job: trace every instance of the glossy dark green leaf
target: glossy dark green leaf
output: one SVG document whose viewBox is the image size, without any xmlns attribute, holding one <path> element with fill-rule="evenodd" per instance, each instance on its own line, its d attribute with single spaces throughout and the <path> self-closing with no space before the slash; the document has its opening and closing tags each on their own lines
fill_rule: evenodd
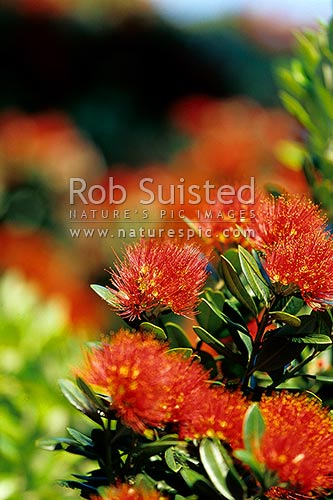
<svg viewBox="0 0 333 500">
<path fill-rule="evenodd" d="M 78 443 L 81 445 L 85 446 L 89 446 L 93 447 L 95 445 L 94 444 L 91 438 L 78 431 L 75 429 L 71 428 L 67 428 L 67 431 L 70 436 Z"/>
<path fill-rule="evenodd" d="M 213 302 L 209 302 L 206 298 L 202 298 L 202 301 L 206 303 L 208 307 L 212 309 L 212 310 L 224 323 L 224 325 L 237 330 L 238 329 L 244 332 L 245 333 L 247 333 L 247 330 L 245 326 L 238 323 L 236 323 L 229 318 L 226 314 L 219 309 L 217 307 L 215 303 Z"/>
<path fill-rule="evenodd" d="M 237 330 L 237 331 L 233 336 L 234 340 L 236 340 L 236 344 L 238 348 L 242 353 L 242 354 L 246 356 L 247 360 L 249 360 L 252 353 L 253 346 L 253 342 L 251 337 L 248 333 L 246 334 L 241 331 Z M 239 340 L 239 342 L 237 341 L 236 336 L 238 336 Z M 243 344 L 244 348 L 241 348 Z"/>
<path fill-rule="evenodd" d="M 268 372 L 273 371 L 273 372 L 282 368 L 298 357 L 304 348 L 304 344 L 298 344 L 291 342 L 289 338 L 282 338 L 268 337 L 264 342 L 262 347 L 260 350 L 256 359 L 255 369 Z"/>
<path fill-rule="evenodd" d="M 163 329 L 149 322 L 142 322 L 141 324 L 140 322 L 139 330 L 143 332 L 146 332 L 152 334 L 159 340 L 167 340 L 167 336 Z"/>
<path fill-rule="evenodd" d="M 194 493 L 198 493 L 201 498 L 206 498 L 210 500 L 221 500 L 221 494 L 214 490 L 213 486 L 207 478 L 203 475 L 192 469 L 188 467 L 183 467 L 179 472 L 183 479 L 187 485 Z"/>
<path fill-rule="evenodd" d="M 61 379 L 59 382 L 60 387 L 62 392 L 66 398 L 76 409 L 80 411 L 86 415 L 92 420 L 103 427 L 103 422 L 100 416 L 97 412 L 95 407 L 89 398 L 81 391 L 78 388 L 71 380 Z"/>
<path fill-rule="evenodd" d="M 200 326 L 214 334 L 222 329 L 224 325 L 224 320 L 214 311 L 222 311 L 223 309 L 225 299 L 224 294 L 220 291 L 207 288 L 202 295 L 203 301 L 202 299 L 198 307 L 198 314 L 196 317 L 198 322 Z M 209 306 L 208 303 L 212 304 L 213 308 Z"/>
<path fill-rule="evenodd" d="M 310 335 L 317 330 L 317 318 L 313 315 L 301 315 L 297 318 L 300 320 L 300 325 L 297 327 L 287 324 L 282 327 L 275 330 L 272 334 L 275 338 L 286 337 L 303 337 L 307 335 Z"/>
<path fill-rule="evenodd" d="M 238 248 L 239 254 L 239 258 L 242 270 L 245 277 L 249 285 L 256 297 L 264 302 L 267 307 L 270 297 L 270 292 L 267 283 L 261 273 L 257 263 L 251 254 L 246 250 L 240 246 Z"/>
<path fill-rule="evenodd" d="M 235 353 L 226 347 L 222 342 L 217 339 L 212 335 L 201 327 L 197 326 L 192 327 L 199 338 L 214 349 L 220 354 L 222 354 L 238 363 L 242 364 L 243 361 L 241 356 L 239 354 Z"/>
<path fill-rule="evenodd" d="M 78 377 L 77 376 L 76 381 L 77 385 L 79 388 L 87 397 L 91 402 L 95 408 L 98 408 L 105 412 L 108 411 L 109 407 L 103 399 L 98 397 L 94 392 L 86 383 L 82 378 Z"/>
<path fill-rule="evenodd" d="M 227 286 L 230 291 L 237 299 L 240 303 L 256 316 L 258 312 L 256 305 L 251 296 L 249 295 L 241 281 L 233 265 L 223 256 L 221 256 L 221 266 L 223 274 L 223 277 Z"/>
<path fill-rule="evenodd" d="M 143 454 L 147 456 L 152 456 L 157 454 L 161 452 L 165 452 L 169 447 L 175 446 L 186 449 L 186 442 L 177 439 L 173 439 L 169 438 L 170 439 L 160 440 L 154 441 L 150 443 L 145 443 L 140 446 L 138 453 Z"/>
<path fill-rule="evenodd" d="M 179 347 L 182 348 L 191 348 L 191 344 L 184 330 L 177 323 L 171 322 L 166 322 L 165 327 L 170 347 L 175 348 Z"/>
<path fill-rule="evenodd" d="M 304 306 L 304 300 L 300 298 L 293 296 L 287 300 L 287 301 L 283 308 L 283 312 L 293 315 L 295 315 L 300 312 L 300 311 Z"/>
<path fill-rule="evenodd" d="M 259 408 L 255 403 L 250 406 L 245 415 L 243 425 L 243 435 L 244 443 L 246 450 L 250 452 L 254 452 L 260 449 L 260 445 L 265 429 L 265 423 Z"/>
<path fill-rule="evenodd" d="M 271 311 L 270 315 L 271 319 L 280 322 L 285 323 L 290 326 L 296 328 L 297 328 L 302 325 L 301 324 L 301 319 L 298 317 L 283 311 Z"/>
<path fill-rule="evenodd" d="M 214 358 L 211 354 L 203 350 L 199 350 L 198 352 L 197 350 L 197 356 L 200 360 L 201 365 L 209 372 L 209 379 L 213 379 L 218 376 L 219 373 L 216 360 Z"/>
</svg>

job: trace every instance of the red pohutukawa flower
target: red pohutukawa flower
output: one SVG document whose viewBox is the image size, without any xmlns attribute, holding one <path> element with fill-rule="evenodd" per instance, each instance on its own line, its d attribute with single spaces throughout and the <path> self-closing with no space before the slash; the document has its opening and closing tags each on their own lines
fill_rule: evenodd
<svg viewBox="0 0 333 500">
<path fill-rule="evenodd" d="M 257 214 L 256 228 L 257 234 L 255 246 L 263 252 L 263 265 L 271 281 L 274 285 L 278 293 L 290 294 L 300 292 L 306 303 L 314 309 L 320 309 L 333 304 L 333 276 L 331 270 L 333 266 L 333 238 L 325 228 L 326 220 L 317 207 L 309 200 L 296 196 L 275 198 L 271 197 L 263 202 Z"/>
<path fill-rule="evenodd" d="M 195 400 L 188 398 L 182 409 L 182 415 L 180 419 L 179 430 L 180 437 L 186 439 L 200 439 L 204 437 L 215 437 L 228 443 L 234 449 L 243 447 L 242 430 L 244 416 L 250 405 L 240 391 L 231 391 L 223 387 L 217 388 L 207 388 Z"/>
<path fill-rule="evenodd" d="M 333 489 L 333 420 L 330 415 L 328 409 L 323 408 L 318 400 L 305 394 L 294 394 L 285 391 L 269 396 L 264 396 L 260 404 L 260 408 L 262 412 L 266 427 L 260 447 L 257 451 L 257 458 L 268 469 L 278 474 L 277 485 L 264 495 L 274 498 L 278 498 L 279 488 L 294 491 L 305 495 L 324 496 L 327 491 Z"/>
<path fill-rule="evenodd" d="M 256 236 L 256 246 L 264 251 L 275 246 L 279 241 L 291 238 L 299 238 L 303 235 L 309 232 L 322 232 L 326 226 L 327 218 L 311 200 L 303 196 L 295 195 L 282 195 L 277 198 L 273 196 L 267 197 L 257 204 L 256 209 L 256 220 L 255 224 Z"/>
<path fill-rule="evenodd" d="M 163 428 L 167 423 L 178 422 L 179 414 L 186 398 L 196 398 L 206 387 L 206 381 L 209 375 L 200 364 L 192 359 L 186 359 L 179 353 L 168 352 L 168 344 L 160 342 L 150 335 L 139 333 L 131 333 L 125 330 L 121 330 L 111 337 L 110 343 L 103 344 L 87 353 L 85 366 L 79 373 L 81 377 L 89 383 L 99 386 L 111 399 L 111 406 L 122 420 L 124 424 L 130 427 L 137 432 L 142 433 L 149 427 Z"/>
<path fill-rule="evenodd" d="M 132 486 L 125 483 L 116 486 L 112 486 L 107 489 L 105 494 L 102 497 L 98 496 L 92 496 L 90 500 L 167 500 L 168 497 L 155 490 L 148 490 L 141 487 Z"/>
<path fill-rule="evenodd" d="M 198 302 L 198 296 L 207 277 L 206 268 L 209 260 L 202 254 L 200 248 L 193 244 L 183 244 L 167 240 L 144 240 L 126 247 L 123 260 L 115 263 L 115 269 L 111 271 L 111 285 L 110 290 L 114 296 L 113 307 L 119 314 L 132 320 L 140 317 L 144 312 L 149 315 L 155 315 L 165 310 L 171 310 L 175 313 L 186 316 L 192 313 Z"/>
</svg>

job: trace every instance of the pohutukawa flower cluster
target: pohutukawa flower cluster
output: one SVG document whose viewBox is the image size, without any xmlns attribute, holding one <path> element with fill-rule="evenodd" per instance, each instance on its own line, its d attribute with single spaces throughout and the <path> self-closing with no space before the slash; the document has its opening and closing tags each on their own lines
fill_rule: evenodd
<svg viewBox="0 0 333 500">
<path fill-rule="evenodd" d="M 127 246 L 122 260 L 115 262 L 114 268 L 111 272 L 111 284 L 110 291 L 113 296 L 112 307 L 122 316 L 131 320 L 145 316 L 156 316 L 163 311 L 170 310 L 177 314 L 190 315 L 193 311 L 198 301 L 198 295 L 207 277 L 207 258 L 202 253 L 199 247 L 191 244 L 180 245 L 173 241 L 149 239 Z"/>
<path fill-rule="evenodd" d="M 332 239 L 326 229 L 326 218 L 315 204 L 303 197 L 291 196 L 263 198 L 255 216 L 256 238 L 250 242 L 255 250 L 251 253 L 242 247 L 227 250 L 212 273 L 207 272 L 209 261 L 202 246 L 166 240 L 139 241 L 126 247 L 124 258 L 118 258 L 111 273 L 111 287 L 92 286 L 123 320 L 124 326 L 99 343 L 88 347 L 83 365 L 75 370 L 78 384 L 62 381 L 62 390 L 69 400 L 99 426 L 88 437 L 69 429 L 71 440 L 57 438 L 55 445 L 97 461 L 98 469 L 65 484 L 81 490 L 82 497 L 96 499 L 143 499 L 200 500 L 204 498 L 239 500 L 254 498 L 322 498 L 333 493 L 333 420 L 328 408 L 317 398 L 299 390 L 312 388 L 319 394 L 324 387 L 317 376 L 306 371 L 306 364 L 332 345 L 333 318 L 329 307 L 333 294 L 332 279 L 328 271 L 333 265 Z M 194 333 L 185 330 L 180 317 L 191 315 Z"/>
<path fill-rule="evenodd" d="M 319 309 L 333 304 L 333 276 L 331 272 L 333 257 L 333 237 L 327 229 L 327 218 L 311 200 L 297 196 L 281 196 L 276 199 L 272 196 L 262 201 L 257 210 L 255 227 L 256 233 L 255 247 L 262 251 L 264 258 L 264 267 L 271 281 L 279 292 L 287 295 L 298 290 L 308 305 L 314 309 Z"/>
<path fill-rule="evenodd" d="M 193 406 L 200 395 L 206 392 L 208 374 L 200 364 L 191 358 L 185 358 L 182 353 L 168 351 L 168 345 L 157 340 L 153 336 L 146 333 L 131 333 L 125 330 L 121 330 L 112 337 L 110 342 L 94 349 L 86 355 L 86 366 L 81 372 L 82 378 L 88 382 L 97 385 L 105 394 L 111 398 L 112 405 L 123 422 L 137 432 L 144 432 L 147 427 L 163 428 L 169 423 L 178 422 L 181 418 L 185 401 L 192 400 Z"/>
</svg>

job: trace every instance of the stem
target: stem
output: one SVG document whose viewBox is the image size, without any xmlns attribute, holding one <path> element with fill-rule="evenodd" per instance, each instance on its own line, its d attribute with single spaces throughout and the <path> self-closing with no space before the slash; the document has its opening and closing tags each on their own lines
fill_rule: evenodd
<svg viewBox="0 0 333 500">
<path fill-rule="evenodd" d="M 269 306 L 268 306 L 263 310 L 263 314 L 262 318 L 260 322 L 257 321 L 258 327 L 256 335 L 254 340 L 251 354 L 245 374 L 243 379 L 242 388 L 244 392 L 248 391 L 250 378 L 252 374 L 255 370 L 255 364 L 257 356 L 262 344 L 266 328 L 269 322 L 269 318 L 271 309 L 275 301 L 276 297 L 273 297 Z"/>
</svg>

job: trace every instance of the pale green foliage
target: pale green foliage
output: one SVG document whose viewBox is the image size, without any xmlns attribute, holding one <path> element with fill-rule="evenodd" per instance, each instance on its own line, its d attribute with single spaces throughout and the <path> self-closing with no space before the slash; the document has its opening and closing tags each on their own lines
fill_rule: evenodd
<svg viewBox="0 0 333 500">
<path fill-rule="evenodd" d="M 315 201 L 323 204 L 324 208 L 328 211 L 329 219 L 333 221 L 333 185 L 332 181 L 333 175 L 333 20 L 328 26 L 320 25 L 317 31 L 310 31 L 296 35 L 296 44 L 295 57 L 290 63 L 288 68 L 283 67 L 278 70 L 278 76 L 281 89 L 280 96 L 286 109 L 295 116 L 308 132 L 306 140 L 306 151 L 303 162 L 305 172 L 312 190 Z"/>
<path fill-rule="evenodd" d="M 43 300 L 34 286 L 26 282 L 17 272 L 7 272 L 0 280 L 0 423 L 0 500 L 60 500 L 67 496 L 63 489 L 55 485 L 55 481 L 72 470 L 77 459 L 66 454 L 49 453 L 37 448 L 36 441 L 41 437 L 55 435 L 73 422 L 73 412 L 62 395 L 58 387 L 57 379 L 71 369 L 80 355 L 79 341 L 69 332 L 66 308 L 57 300 Z"/>
</svg>

